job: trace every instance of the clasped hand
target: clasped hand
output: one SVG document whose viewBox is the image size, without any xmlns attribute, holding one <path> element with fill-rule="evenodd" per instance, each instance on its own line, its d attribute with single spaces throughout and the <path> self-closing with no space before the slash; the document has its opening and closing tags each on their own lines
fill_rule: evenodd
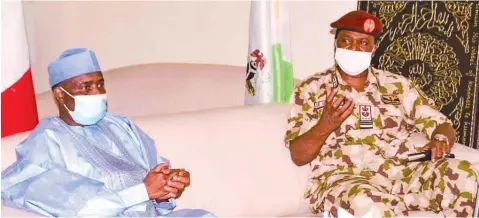
<svg viewBox="0 0 479 218">
<path fill-rule="evenodd" d="M 169 169 L 167 163 L 163 163 L 158 165 L 150 171 L 144 180 L 145 185 L 150 199 L 161 200 L 165 200 L 171 198 L 178 198 L 186 187 L 190 185 L 190 176 L 189 172 L 182 169 Z"/>
</svg>

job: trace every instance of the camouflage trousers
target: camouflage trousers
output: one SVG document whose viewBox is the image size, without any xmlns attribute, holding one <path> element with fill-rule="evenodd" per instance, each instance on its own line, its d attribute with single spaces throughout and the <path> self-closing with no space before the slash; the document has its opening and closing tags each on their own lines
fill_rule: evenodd
<svg viewBox="0 0 479 218">
<path fill-rule="evenodd" d="M 475 207 L 475 202 L 478 186 L 478 172 L 466 161 L 454 159 L 442 159 L 437 161 L 421 162 L 415 162 L 404 164 L 393 164 L 383 165 L 376 171 L 347 167 L 326 171 L 311 179 L 316 187 L 307 192 L 305 197 L 309 199 L 312 212 L 317 213 L 329 211 L 337 218 L 338 206 L 356 216 L 362 216 L 374 207 L 386 217 L 407 216 L 409 211 L 420 210 L 433 211 L 437 213 L 441 211 L 447 217 L 472 217 Z"/>
</svg>

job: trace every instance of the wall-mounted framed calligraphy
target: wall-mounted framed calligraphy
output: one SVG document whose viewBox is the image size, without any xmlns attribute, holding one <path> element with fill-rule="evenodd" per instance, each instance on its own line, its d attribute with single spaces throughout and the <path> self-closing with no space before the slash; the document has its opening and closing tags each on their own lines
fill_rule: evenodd
<svg viewBox="0 0 479 218">
<path fill-rule="evenodd" d="M 378 48 L 372 62 L 375 67 L 405 76 L 414 81 L 426 95 L 435 100 L 436 104 L 440 110 L 452 120 L 458 136 L 457 142 L 479 150 L 479 61 L 479 2 L 469 1 L 358 1 L 358 9 L 365 10 L 381 19 L 384 24 L 384 28 L 378 43 Z"/>
</svg>

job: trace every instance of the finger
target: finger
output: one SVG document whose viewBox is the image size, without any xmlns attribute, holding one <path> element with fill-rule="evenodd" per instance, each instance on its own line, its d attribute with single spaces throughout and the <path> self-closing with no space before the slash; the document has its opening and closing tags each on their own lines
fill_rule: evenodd
<svg viewBox="0 0 479 218">
<path fill-rule="evenodd" d="M 159 192 L 155 193 L 152 193 L 150 197 L 150 198 L 155 199 L 160 199 L 164 196 L 163 193 Z"/>
<path fill-rule="evenodd" d="M 435 143 L 432 146 L 432 150 L 431 148 L 432 153 L 432 157 L 434 157 L 434 159 L 440 159 L 442 157 L 442 153 L 439 146 Z"/>
<path fill-rule="evenodd" d="M 447 153 L 448 153 L 448 147 L 447 149 L 448 145 L 447 147 L 446 143 L 441 143 L 441 148 L 443 149 L 441 149 L 443 156 Z"/>
<path fill-rule="evenodd" d="M 442 150 L 441 144 L 439 143 L 438 145 L 436 142 L 435 146 L 436 150 L 435 148 L 436 152 L 436 157 L 437 159 L 441 159 L 443 155 Z"/>
<path fill-rule="evenodd" d="M 163 189 L 164 190 L 160 190 L 152 194 L 152 197 L 156 199 L 164 199 L 168 196 L 169 192 L 168 192 Z"/>
<path fill-rule="evenodd" d="M 331 90 L 332 92 L 331 87 L 327 86 L 329 87 L 326 87 L 326 101 L 329 102 L 332 100 L 330 98 L 331 94 Z"/>
<path fill-rule="evenodd" d="M 169 187 L 175 188 L 179 190 L 180 190 L 184 189 L 186 185 L 184 183 L 180 182 L 175 182 L 169 181 L 168 184 Z"/>
<path fill-rule="evenodd" d="M 176 198 L 178 196 L 177 193 L 170 193 L 166 196 L 168 196 L 168 198 Z"/>
<path fill-rule="evenodd" d="M 344 100 L 345 98 L 346 97 L 342 96 L 340 97 L 334 101 L 333 105 L 333 109 L 337 109 Z"/>
<path fill-rule="evenodd" d="M 167 167 L 163 168 L 161 171 L 161 173 L 166 174 L 170 174 L 171 172 L 171 170 Z"/>
<path fill-rule="evenodd" d="M 190 177 L 190 173 L 187 171 L 183 169 L 183 170 L 180 171 L 179 176 L 188 177 Z"/>
<path fill-rule="evenodd" d="M 439 143 L 438 144 L 438 149 L 440 152 L 439 151 L 440 155 L 440 158 L 444 158 L 445 152 L 446 152 L 445 143 L 441 143 L 443 142 Z"/>
<path fill-rule="evenodd" d="M 436 154 L 437 156 L 436 151 L 438 150 L 434 147 L 431 147 L 430 151 L 431 149 L 431 156 L 432 160 L 435 160 L 436 158 Z"/>
<path fill-rule="evenodd" d="M 338 90 L 330 88 L 331 90 L 328 97 L 327 96 L 327 101 L 330 105 L 332 103 L 335 95 L 336 95 L 337 91 Z"/>
<path fill-rule="evenodd" d="M 426 145 L 424 145 L 422 149 L 424 150 L 422 151 L 431 150 L 431 142 L 427 143 Z"/>
<path fill-rule="evenodd" d="M 180 191 L 176 188 L 172 187 L 168 185 L 166 186 L 164 186 L 164 190 L 170 192 L 171 193 L 175 193 L 175 194 L 179 192 Z"/>
<path fill-rule="evenodd" d="M 444 149 L 444 154 L 449 154 L 450 152 L 450 148 L 448 144 L 444 143 L 443 147 Z"/>
<path fill-rule="evenodd" d="M 176 177 L 172 180 L 175 181 L 180 182 L 187 185 L 190 183 L 190 178 L 185 176 L 181 177 Z"/>
<path fill-rule="evenodd" d="M 184 176 L 186 171 L 182 170 L 180 170 L 178 175 L 180 176 Z"/>
<path fill-rule="evenodd" d="M 168 168 L 168 164 L 166 163 L 160 163 L 162 164 L 158 164 L 153 170 L 153 172 L 159 173 L 163 170 L 161 169 Z"/>
<path fill-rule="evenodd" d="M 179 195 L 176 193 L 172 193 L 164 191 L 160 191 L 156 193 L 155 194 L 155 195 L 154 199 L 162 200 L 166 200 L 170 198 L 175 198 Z"/>
<path fill-rule="evenodd" d="M 344 120 L 350 116 L 354 110 L 355 106 L 355 104 L 353 103 L 351 103 L 345 112 L 341 114 L 340 119 L 343 120 Z"/>
<path fill-rule="evenodd" d="M 350 105 L 351 103 L 352 105 L 352 100 L 348 99 L 345 99 L 345 103 L 344 104 L 338 111 L 339 114 L 343 114 L 348 108 Z"/>
<path fill-rule="evenodd" d="M 439 147 L 437 148 L 436 149 L 436 154 L 435 158 L 438 160 L 442 158 L 443 154 L 441 151 L 440 147 Z"/>
<path fill-rule="evenodd" d="M 173 178 L 179 174 L 179 172 L 177 171 L 172 171 L 168 176 L 168 180 L 172 180 Z"/>
</svg>

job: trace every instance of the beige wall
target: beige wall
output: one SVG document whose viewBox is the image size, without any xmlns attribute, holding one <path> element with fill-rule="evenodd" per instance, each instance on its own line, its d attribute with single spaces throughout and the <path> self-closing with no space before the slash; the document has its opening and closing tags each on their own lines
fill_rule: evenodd
<svg viewBox="0 0 479 218">
<path fill-rule="evenodd" d="M 50 61 L 56 58 L 63 50 L 73 47 L 89 47 L 96 52 L 103 68 L 108 69 L 140 63 L 167 62 L 213 63 L 244 66 L 246 61 L 248 44 L 249 1 L 171 1 L 127 2 L 123 1 L 103 2 L 88 1 L 72 2 L 54 2 L 35 1 L 25 2 L 24 7 L 31 57 L 33 74 L 36 92 L 42 92 L 49 89 L 46 67 Z M 295 76 L 301 79 L 317 71 L 330 66 L 333 62 L 332 43 L 333 37 L 330 33 L 329 23 L 345 13 L 356 8 L 356 1 L 292 1 L 290 5 L 292 47 Z"/>
</svg>

